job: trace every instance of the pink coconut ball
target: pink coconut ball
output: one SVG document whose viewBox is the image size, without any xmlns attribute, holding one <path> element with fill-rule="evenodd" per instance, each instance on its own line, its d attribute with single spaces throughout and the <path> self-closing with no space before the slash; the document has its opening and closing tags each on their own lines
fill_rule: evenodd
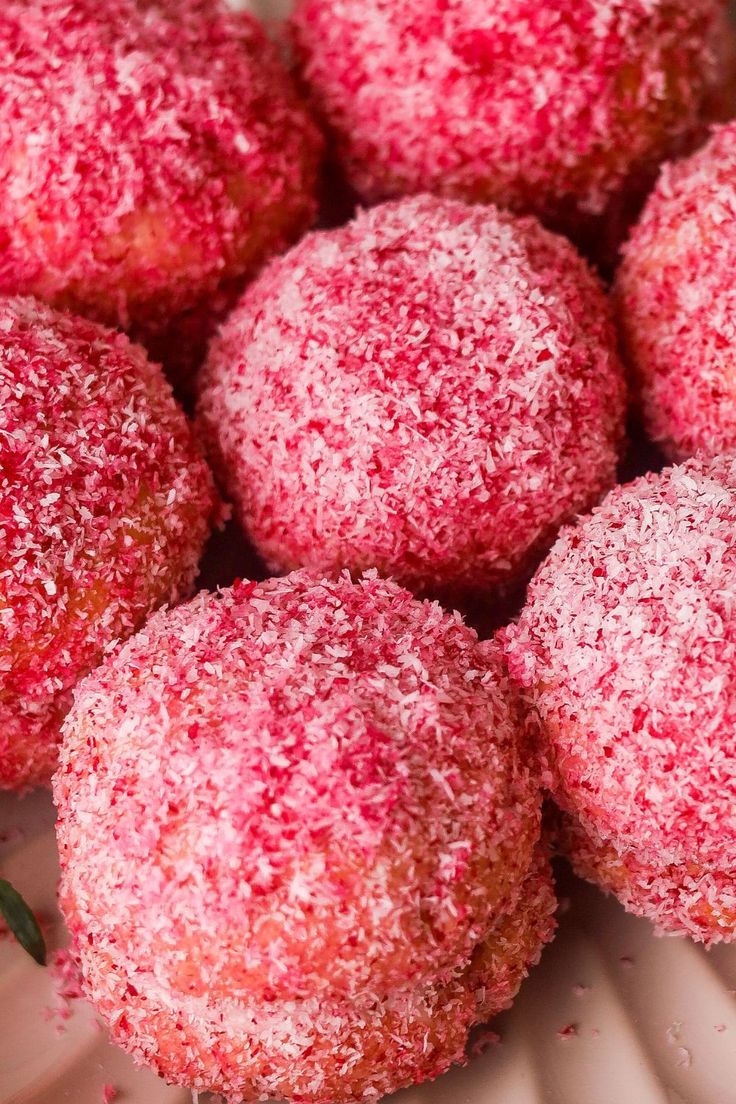
<svg viewBox="0 0 736 1104">
<path fill-rule="evenodd" d="M 508 1004 L 552 929 L 553 898 L 548 866 L 540 851 L 540 795 L 523 714 L 493 645 L 481 645 L 459 616 L 423 602 L 372 572 L 357 580 L 301 572 L 262 583 L 245 582 L 156 616 L 79 686 L 66 726 L 61 765 L 55 779 L 62 875 L 61 901 L 82 965 L 86 989 L 120 1045 L 171 1081 L 234 1098 L 329 1102 L 369 1098 L 433 1077 L 461 1058 L 469 1028 Z"/>
<path fill-rule="evenodd" d="M 666 166 L 625 249 L 624 258 L 617 280 L 618 317 L 625 345 L 636 374 L 647 430 L 671 458 L 681 459 L 700 451 L 713 455 L 736 447 L 736 386 L 732 367 L 736 343 L 736 294 L 733 277 L 736 266 L 736 122 L 717 129 L 709 143 L 691 158 Z"/>
<path fill-rule="evenodd" d="M 0 298 L 0 788 L 23 787 L 48 780 L 56 762 L 61 721 L 71 702 L 71 689 L 100 659 L 112 641 L 131 634 L 155 607 L 188 595 L 216 507 L 213 480 L 161 370 L 123 335 L 24 298 Z"/>
<path fill-rule="evenodd" d="M 393 202 L 362 213 L 342 229 L 313 233 L 268 267 L 250 287 L 216 339 L 201 377 L 200 420 L 212 457 L 244 527 L 273 571 L 303 566 L 320 570 L 377 568 L 415 590 L 456 600 L 513 586 L 530 570 L 564 521 L 594 502 L 613 483 L 624 418 L 624 385 L 605 298 L 599 282 L 569 243 L 545 230 L 533 219 L 424 195 Z"/>
<path fill-rule="evenodd" d="M 469 201 L 489 202 L 536 215 L 596 248 L 605 230 L 607 214 L 618 224 L 633 212 L 659 162 L 691 140 L 708 100 L 723 77 L 721 52 L 723 0 L 563 0 L 551 4 L 520 0 L 297 0 L 292 25 L 301 71 L 317 111 L 329 129 L 348 178 L 361 197 L 372 202 L 402 194 L 430 191 Z"/>
<path fill-rule="evenodd" d="M 5 60 L 0 79 L 0 292 L 28 294 L 134 332 L 161 353 L 186 361 L 189 351 L 184 345 L 201 343 L 210 322 L 210 304 L 229 283 L 252 273 L 266 256 L 294 239 L 311 222 L 321 141 L 276 54 L 252 16 L 231 12 L 218 0 L 8 0 L 0 8 L 0 50 Z"/>
<path fill-rule="evenodd" d="M 736 455 L 694 459 L 615 489 L 591 515 L 564 531 L 533 580 L 519 622 L 507 632 L 507 658 L 512 675 L 528 692 L 541 721 L 551 791 L 571 819 L 569 849 L 577 869 L 617 893 L 632 911 L 652 919 L 661 930 L 685 932 L 707 942 L 730 941 L 736 932 L 736 605 Z"/>
</svg>

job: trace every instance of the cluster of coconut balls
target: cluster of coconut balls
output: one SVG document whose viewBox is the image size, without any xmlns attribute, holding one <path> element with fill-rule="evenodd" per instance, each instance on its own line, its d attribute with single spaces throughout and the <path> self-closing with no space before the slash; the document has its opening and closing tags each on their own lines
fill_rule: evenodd
<svg viewBox="0 0 736 1104">
<path fill-rule="evenodd" d="M 554 931 L 555 899 L 541 805 L 547 793 L 561 809 L 559 844 L 579 871 L 665 930 L 711 942 L 736 939 L 736 126 L 707 127 L 735 110 L 728 68 L 736 53 L 720 0 L 501 0 L 299 0 L 280 43 L 270 41 L 254 18 L 210 0 L 6 0 L 0 17 L 0 269 L 0 787 L 19 790 L 55 779 L 62 902 L 88 993 L 121 1046 L 173 1082 L 240 1101 L 284 1098 L 305 1104 L 368 1100 L 435 1076 L 464 1057 L 469 1030 L 507 1006 Z M 264 568 L 254 579 L 195 593 L 207 538 L 231 511 Z M 659 453 L 658 469 L 618 488 L 630 406 Z M 608 289 L 591 262 L 606 268 L 621 246 L 622 260 Z M 353 218 L 335 219 L 335 194 L 358 204 Z M 468 622 L 506 626 L 483 641 Z"/>
</svg>

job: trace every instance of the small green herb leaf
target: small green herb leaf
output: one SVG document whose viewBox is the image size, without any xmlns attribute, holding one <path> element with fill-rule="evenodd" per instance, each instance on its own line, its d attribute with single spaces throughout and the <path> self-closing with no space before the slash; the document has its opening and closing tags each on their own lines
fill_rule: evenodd
<svg viewBox="0 0 736 1104">
<path fill-rule="evenodd" d="M 0 879 L 0 912 L 12 933 L 20 944 L 35 961 L 43 967 L 46 963 L 46 948 L 44 939 L 34 915 L 24 900 L 8 881 Z"/>
</svg>

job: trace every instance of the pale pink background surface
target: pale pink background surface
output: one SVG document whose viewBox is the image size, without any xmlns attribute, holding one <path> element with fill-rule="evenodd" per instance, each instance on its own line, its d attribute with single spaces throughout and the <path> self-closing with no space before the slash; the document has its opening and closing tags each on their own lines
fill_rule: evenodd
<svg viewBox="0 0 736 1104">
<path fill-rule="evenodd" d="M 525 985 L 512 1010 L 492 1025 L 501 1038 L 463 1068 L 394 1098 L 398 1104 L 736 1104 L 736 946 L 707 953 L 685 939 L 656 939 L 647 923 L 625 915 L 618 905 L 589 887 L 571 882 L 559 935 Z M 119 1104 L 189 1104 L 191 1093 L 168 1087 L 148 1072 L 136 1070 L 126 1056 L 109 1044 L 91 1009 L 82 1001 L 71 1001 L 69 1019 L 62 1019 L 53 975 L 37 966 L 9 939 L 0 937 L 0 1104 L 102 1104 L 104 1084 L 116 1086 Z M 63 946 L 64 932 L 55 904 L 57 869 L 50 796 L 40 791 L 21 800 L 0 795 L 0 876 L 13 881 L 45 921 L 51 947 Z M 266 19 L 284 15 L 290 0 L 252 0 L 244 4 Z"/>
</svg>

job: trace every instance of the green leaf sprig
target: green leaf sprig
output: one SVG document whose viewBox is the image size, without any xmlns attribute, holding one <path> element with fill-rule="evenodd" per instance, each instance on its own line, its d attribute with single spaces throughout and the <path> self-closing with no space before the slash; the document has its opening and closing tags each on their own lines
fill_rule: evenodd
<svg viewBox="0 0 736 1104">
<path fill-rule="evenodd" d="M 0 913 L 11 932 L 27 953 L 40 965 L 46 966 L 46 948 L 45 941 L 35 916 L 22 897 L 8 881 L 0 878 Z"/>
</svg>

